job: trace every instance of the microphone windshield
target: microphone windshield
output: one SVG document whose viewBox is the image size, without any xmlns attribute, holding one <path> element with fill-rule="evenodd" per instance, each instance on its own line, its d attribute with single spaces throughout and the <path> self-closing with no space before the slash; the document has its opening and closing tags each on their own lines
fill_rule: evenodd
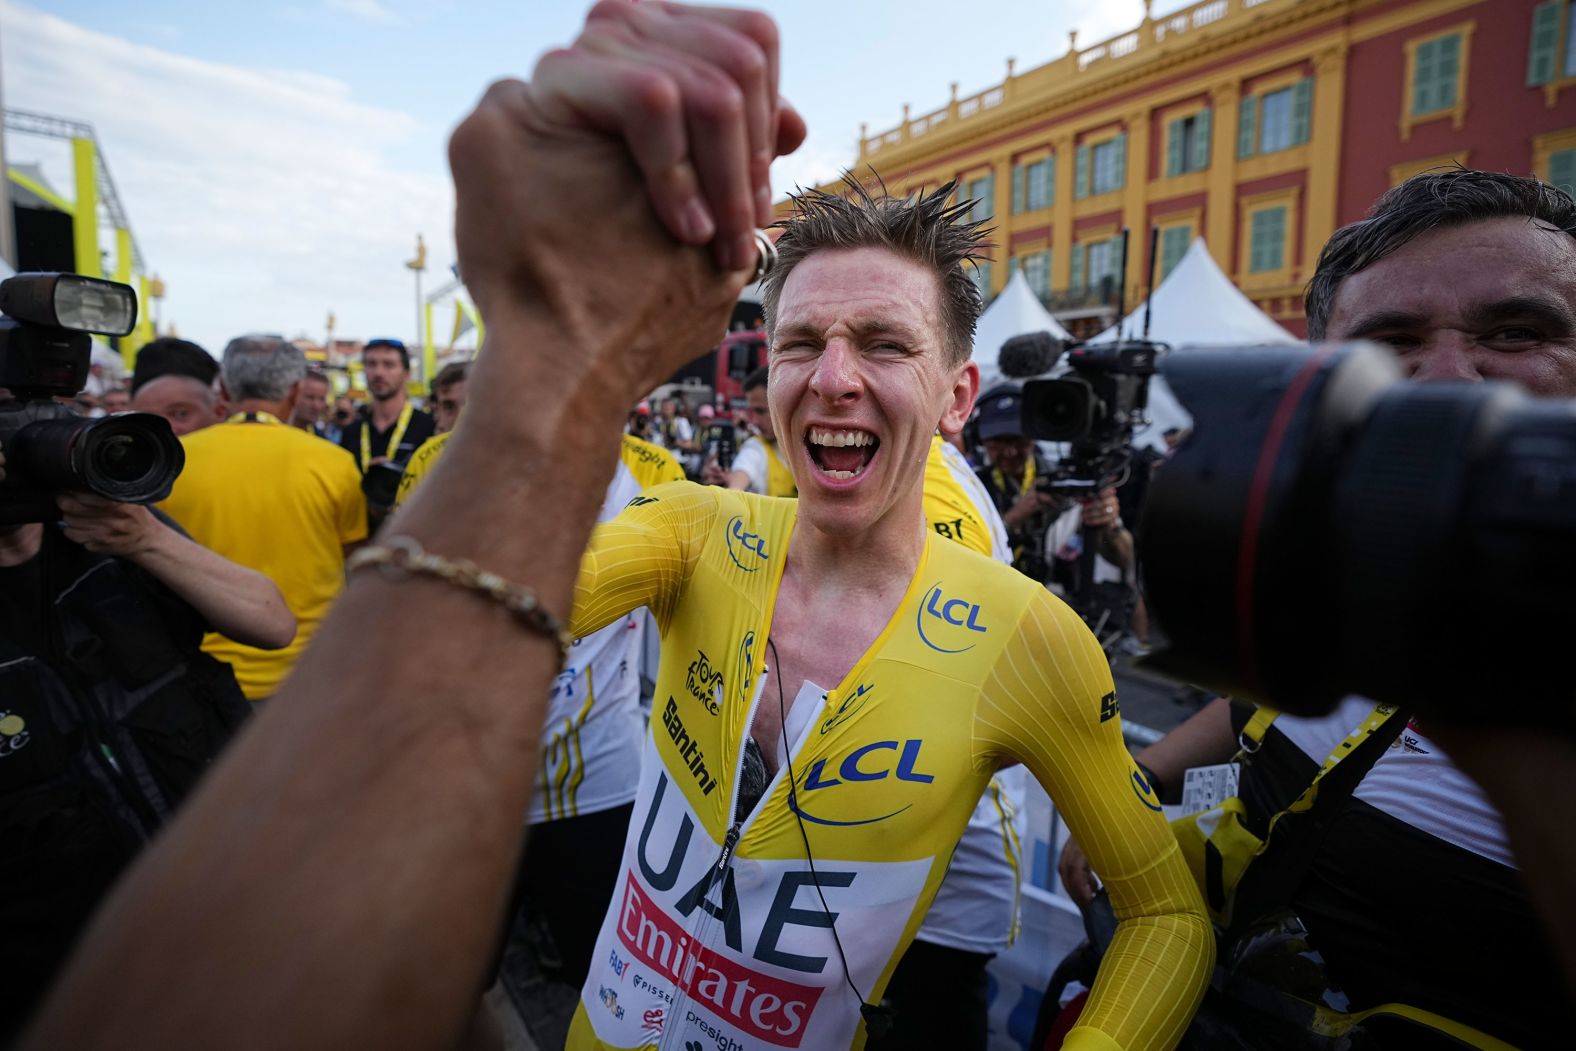
<svg viewBox="0 0 1576 1051">
<path fill-rule="evenodd" d="M 1016 379 L 1026 379 L 1044 375 L 1050 371 L 1065 350 L 1063 342 L 1045 331 L 1015 335 L 1001 345 L 998 368 L 1005 377 Z"/>
</svg>

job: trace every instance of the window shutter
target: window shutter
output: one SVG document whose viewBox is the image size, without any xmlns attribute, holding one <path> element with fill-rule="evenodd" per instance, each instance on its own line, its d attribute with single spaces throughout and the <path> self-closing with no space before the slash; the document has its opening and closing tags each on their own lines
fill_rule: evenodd
<svg viewBox="0 0 1576 1051">
<path fill-rule="evenodd" d="M 1084 279 L 1084 259 L 1086 251 L 1086 246 L 1076 243 L 1072 248 L 1070 275 L 1068 289 L 1075 292 L 1083 291 L 1086 286 Z"/>
<path fill-rule="evenodd" d="M 1012 171 L 1012 201 L 1011 208 L 1012 214 L 1018 214 L 1025 210 L 1025 175 L 1024 166 L 1020 163 L 1014 163 Z"/>
<path fill-rule="evenodd" d="M 1079 145 L 1076 150 L 1075 157 L 1075 199 L 1083 199 L 1089 195 L 1089 177 L 1090 152 L 1088 145 Z"/>
<path fill-rule="evenodd" d="M 1550 157 L 1548 182 L 1576 197 L 1576 148 L 1555 153 Z"/>
<path fill-rule="evenodd" d="M 995 214 L 994 172 L 985 175 L 982 179 L 975 181 L 981 203 L 975 210 L 975 220 L 982 220 L 992 218 Z"/>
<path fill-rule="evenodd" d="M 1117 134 L 1112 144 L 1114 159 L 1113 163 L 1116 173 L 1116 180 L 1113 188 L 1120 188 L 1126 185 L 1126 135 L 1125 131 Z"/>
<path fill-rule="evenodd" d="M 1558 47 L 1561 9 L 1565 5 L 1559 0 L 1551 0 L 1540 4 L 1533 10 L 1531 35 L 1527 73 L 1527 86 L 1534 87 L 1546 84 L 1554 78 Z"/>
<path fill-rule="evenodd" d="M 1046 206 L 1054 205 L 1055 198 L 1055 162 L 1054 157 L 1047 157 L 1042 163 L 1042 175 L 1044 187 L 1044 201 Z"/>
<path fill-rule="evenodd" d="M 1295 146 L 1307 143 L 1310 137 L 1312 94 L 1313 81 L 1305 77 L 1294 85 L 1292 100 L 1291 145 Z"/>
<path fill-rule="evenodd" d="M 1238 147 L 1237 151 L 1239 160 L 1253 157 L 1256 131 L 1257 97 L 1249 95 L 1242 98 L 1240 102 Z"/>
<path fill-rule="evenodd" d="M 1162 236 L 1159 280 L 1163 281 L 1175 267 L 1187 250 L 1192 229 L 1186 226 L 1178 226 L 1166 229 Z"/>
<path fill-rule="evenodd" d="M 1206 107 L 1196 115 L 1190 171 L 1201 171 L 1208 168 L 1210 160 L 1212 125 L 1212 109 Z"/>
<path fill-rule="evenodd" d="M 1183 145 L 1185 118 L 1169 121 L 1166 127 L 1166 152 L 1165 177 L 1170 178 L 1183 173 Z"/>
<path fill-rule="evenodd" d="M 1041 287 L 1037 290 L 1042 298 L 1048 296 L 1053 285 L 1053 252 L 1047 249 L 1044 253 L 1044 270 Z"/>
<path fill-rule="evenodd" d="M 1462 37 L 1458 34 L 1440 39 L 1436 56 L 1436 65 L 1434 98 L 1436 109 L 1447 109 L 1455 106 L 1458 101 L 1460 62 L 1460 51 L 1462 44 Z"/>
</svg>

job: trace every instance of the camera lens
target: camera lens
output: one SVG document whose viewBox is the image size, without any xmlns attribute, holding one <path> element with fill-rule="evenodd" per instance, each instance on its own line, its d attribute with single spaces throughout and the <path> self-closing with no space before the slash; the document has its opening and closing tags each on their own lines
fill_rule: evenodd
<svg viewBox="0 0 1576 1051">
<path fill-rule="evenodd" d="M 96 458 L 95 469 L 105 477 L 120 483 L 133 483 L 151 472 L 157 458 L 158 450 L 154 444 L 144 441 L 140 442 L 130 434 L 117 434 L 106 437 L 91 454 Z"/>
</svg>

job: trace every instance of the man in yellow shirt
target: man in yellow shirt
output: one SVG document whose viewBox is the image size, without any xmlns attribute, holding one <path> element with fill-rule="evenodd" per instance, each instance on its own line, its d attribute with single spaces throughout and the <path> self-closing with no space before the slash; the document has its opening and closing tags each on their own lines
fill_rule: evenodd
<svg viewBox="0 0 1576 1051">
<path fill-rule="evenodd" d="M 221 380 L 233 413 L 225 422 L 184 436 L 187 465 L 162 508 L 199 542 L 242 565 L 258 570 L 277 584 L 299 625 L 294 641 L 281 651 L 263 651 L 211 632 L 204 640 L 204 651 L 231 664 L 248 700 L 259 701 L 271 696 L 309 642 L 342 587 L 345 546 L 366 538 L 366 505 L 352 454 L 282 422 L 290 417 L 307 364 L 300 349 L 270 336 L 244 336 L 231 341 L 224 351 Z"/>
</svg>

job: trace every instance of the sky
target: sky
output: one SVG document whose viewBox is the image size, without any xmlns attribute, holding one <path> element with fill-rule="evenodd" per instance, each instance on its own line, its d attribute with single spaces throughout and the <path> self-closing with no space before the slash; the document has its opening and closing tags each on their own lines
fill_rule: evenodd
<svg viewBox="0 0 1576 1051">
<path fill-rule="evenodd" d="M 6 107 L 92 123 L 145 260 L 168 286 L 160 317 L 214 352 L 235 334 L 262 331 L 321 339 L 330 310 L 341 338 L 414 337 L 417 319 L 410 259 L 418 231 L 428 243 L 427 291 L 447 277 L 454 258 L 446 137 L 493 78 L 526 75 L 542 51 L 572 42 L 589 4 L 556 0 L 287 0 L 242 4 L 165 0 L 52 0 L 44 6 L 0 0 L 0 83 Z M 946 104 L 952 80 L 965 96 L 1000 82 L 1009 55 L 1021 71 L 1063 55 L 1074 27 L 1085 46 L 1138 25 L 1143 0 L 767 0 L 756 5 L 776 17 L 782 37 L 782 91 L 806 117 L 811 133 L 801 150 L 773 166 L 774 193 L 826 180 L 856 161 L 860 122 L 874 132 L 896 126 L 906 101 L 918 114 Z M 74 196 L 67 147 L 50 139 L 6 133 L 8 163 L 38 162 L 57 191 Z M 1185 5 L 1161 0 L 1156 14 Z"/>
</svg>

